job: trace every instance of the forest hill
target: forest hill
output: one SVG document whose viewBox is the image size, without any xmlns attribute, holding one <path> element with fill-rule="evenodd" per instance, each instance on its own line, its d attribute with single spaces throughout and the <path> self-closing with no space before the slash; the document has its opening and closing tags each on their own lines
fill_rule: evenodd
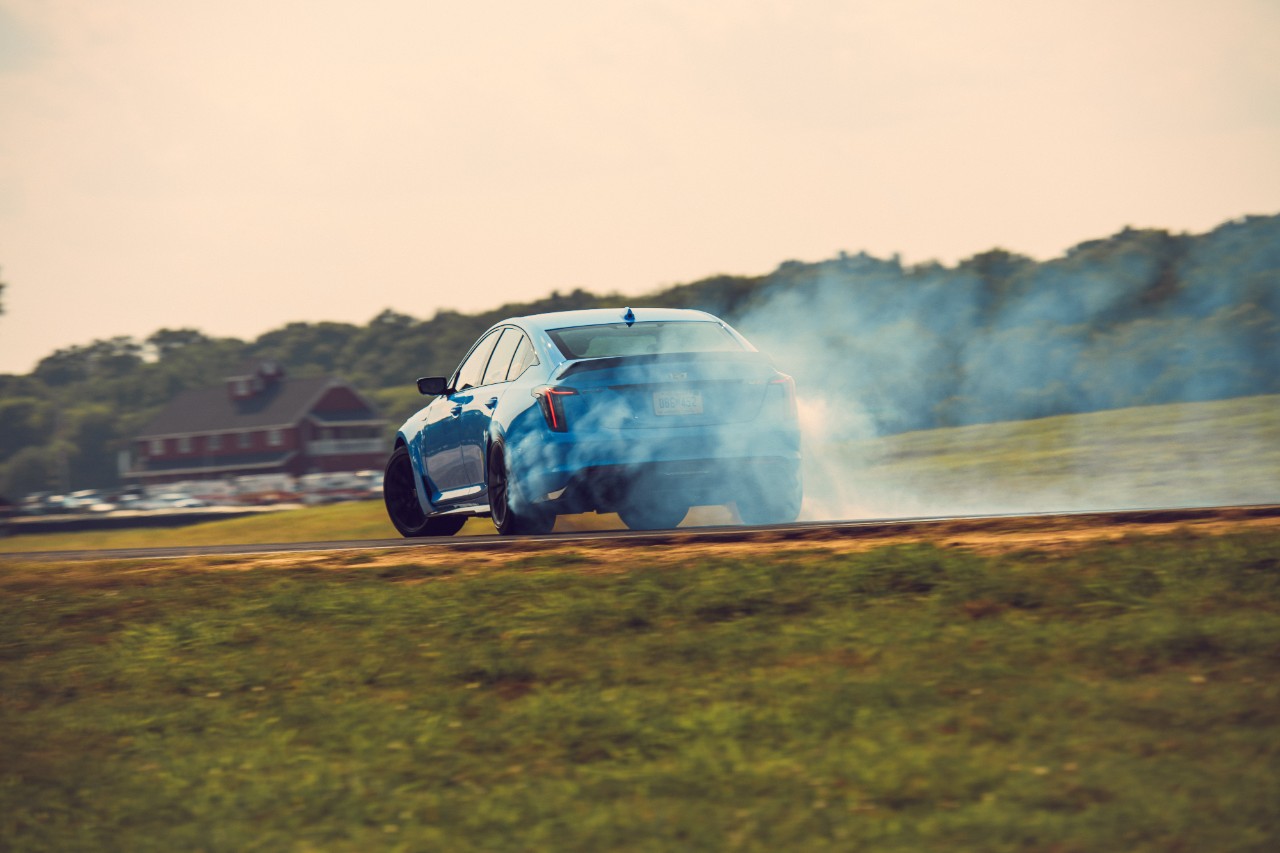
<svg viewBox="0 0 1280 853">
<path fill-rule="evenodd" d="M 1245 217 L 1198 236 L 1132 228 L 1076 246 L 1059 258 L 1041 262 L 996 248 L 950 266 L 844 254 L 815 264 L 789 260 L 763 277 L 717 276 L 643 296 L 599 295 L 577 290 L 473 315 L 442 310 L 426 321 L 388 309 L 364 325 L 334 322 L 292 323 L 250 341 L 210 337 L 195 329 L 161 329 L 143 341 L 123 336 L 59 350 L 41 361 L 29 375 L 0 375 L 0 494 L 23 494 L 59 482 L 71 489 L 115 484 L 116 456 L 149 418 L 182 391 L 215 385 L 245 362 L 271 360 L 284 364 L 292 376 L 340 375 L 376 403 L 393 425 L 421 405 L 412 380 L 421 375 L 447 375 L 479 334 L 499 318 L 530 313 L 623 305 L 701 308 L 732 322 L 795 378 L 801 398 L 819 396 L 829 411 L 842 412 L 847 437 L 858 438 L 936 427 L 1094 411 L 1127 406 L 1230 398 L 1280 391 L 1280 215 Z"/>
</svg>

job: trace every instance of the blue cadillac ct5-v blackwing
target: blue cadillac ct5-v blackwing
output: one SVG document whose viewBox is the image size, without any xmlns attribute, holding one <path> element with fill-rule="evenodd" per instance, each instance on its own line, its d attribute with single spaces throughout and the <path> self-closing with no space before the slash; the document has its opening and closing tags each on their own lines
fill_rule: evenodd
<svg viewBox="0 0 1280 853">
<path fill-rule="evenodd" d="M 405 536 L 452 535 L 469 516 L 490 515 L 501 534 L 549 532 L 558 513 L 616 512 L 630 529 L 674 528 L 694 505 L 731 504 L 745 524 L 795 521 L 801 505 L 800 443 L 794 382 L 725 322 L 703 311 L 627 308 L 559 312 L 507 319 L 493 326 L 473 346 L 452 376 L 419 378 L 418 391 L 435 399 L 401 425 L 386 469 L 383 495 L 392 524 Z"/>
</svg>

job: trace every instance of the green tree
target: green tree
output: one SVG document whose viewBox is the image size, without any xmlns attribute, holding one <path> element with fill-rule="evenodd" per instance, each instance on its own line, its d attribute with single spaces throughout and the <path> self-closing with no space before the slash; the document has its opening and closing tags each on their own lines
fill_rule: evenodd
<svg viewBox="0 0 1280 853">
<path fill-rule="evenodd" d="M 119 448 L 119 439 L 117 410 L 108 404 L 90 404 L 76 407 L 64 415 L 61 436 L 68 448 L 68 472 L 70 479 L 69 487 L 73 489 L 110 486 L 118 480 L 116 452 Z"/>
<path fill-rule="evenodd" d="M 171 329 L 163 328 L 148 337 L 146 342 L 154 351 L 158 359 L 163 360 L 189 347 L 205 345 L 213 341 L 199 330 L 191 328 Z"/>
<path fill-rule="evenodd" d="M 43 445 L 32 445 L 22 449 L 0 467 L 0 492 L 14 500 L 29 493 L 48 490 L 54 487 L 56 480 L 56 466 L 47 447 Z"/>
<path fill-rule="evenodd" d="M 97 340 L 85 346 L 74 346 L 59 350 L 39 362 L 32 374 L 51 387 L 70 385 L 77 382 L 94 381 L 126 375 L 143 365 L 144 346 L 129 336 L 118 336 L 109 339 Z"/>
<path fill-rule="evenodd" d="M 359 331 L 359 327 L 351 324 L 326 321 L 314 324 L 298 322 L 288 324 L 283 328 L 269 332 L 259 337 L 250 347 L 251 357 L 256 360 L 274 360 L 285 366 L 290 373 L 296 375 L 331 373 L 343 369 L 341 356 L 347 344 Z"/>
<path fill-rule="evenodd" d="M 8 458 L 26 446 L 45 443 L 50 436 L 53 410 L 51 404 L 44 400 L 26 396 L 0 399 L 0 461 Z"/>
</svg>

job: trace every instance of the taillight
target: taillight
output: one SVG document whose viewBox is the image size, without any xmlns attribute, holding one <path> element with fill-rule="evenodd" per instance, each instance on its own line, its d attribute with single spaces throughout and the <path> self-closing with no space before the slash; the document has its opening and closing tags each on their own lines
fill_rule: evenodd
<svg viewBox="0 0 1280 853">
<path fill-rule="evenodd" d="M 567 419 L 563 407 L 563 397 L 578 394 L 577 389 L 554 386 L 540 386 L 532 390 L 531 394 L 537 398 L 545 420 L 551 430 L 557 432 L 566 432 L 568 427 Z"/>
<path fill-rule="evenodd" d="M 770 385 L 781 385 L 784 390 L 789 413 L 792 418 L 798 418 L 798 411 L 796 399 L 795 384 L 794 380 L 791 376 L 779 373 L 774 379 L 770 381 Z"/>
</svg>

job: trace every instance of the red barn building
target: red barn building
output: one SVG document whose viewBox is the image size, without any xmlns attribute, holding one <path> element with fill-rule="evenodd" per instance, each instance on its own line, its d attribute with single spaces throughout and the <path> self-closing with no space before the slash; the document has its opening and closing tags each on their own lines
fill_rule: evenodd
<svg viewBox="0 0 1280 853">
<path fill-rule="evenodd" d="M 242 375 L 228 378 L 225 387 L 182 392 L 143 428 L 134 441 L 128 478 L 143 485 L 195 479 L 222 479 L 251 474 L 302 474 L 383 468 L 388 450 L 382 433 L 387 422 L 351 385 L 332 377 L 288 379 L 279 365 L 268 361 Z"/>
</svg>

